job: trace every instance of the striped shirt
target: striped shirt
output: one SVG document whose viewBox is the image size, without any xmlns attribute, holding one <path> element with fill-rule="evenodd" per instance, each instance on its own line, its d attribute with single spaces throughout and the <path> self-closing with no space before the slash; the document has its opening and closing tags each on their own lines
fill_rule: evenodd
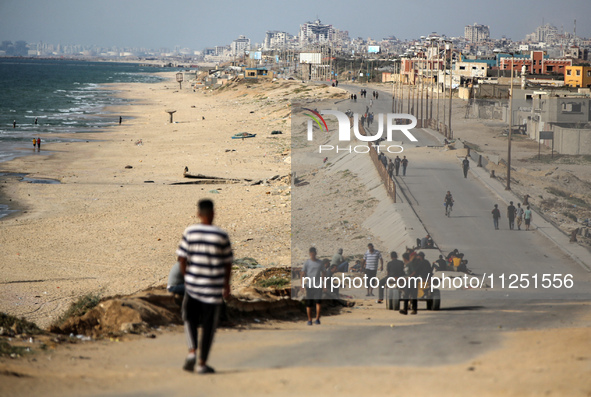
<svg viewBox="0 0 591 397">
<path fill-rule="evenodd" d="M 373 249 L 375 250 L 371 254 L 369 250 L 365 253 L 364 258 L 366 262 L 365 268 L 368 270 L 377 270 L 378 264 L 381 257 L 381 253 L 377 250 Z"/>
<path fill-rule="evenodd" d="M 197 224 L 188 227 L 184 232 L 176 252 L 177 256 L 188 259 L 185 274 L 185 285 L 186 291 L 191 297 L 204 303 L 213 304 L 222 303 L 222 298 L 226 265 L 231 265 L 233 261 L 233 254 L 229 238 L 226 232 L 213 225 Z"/>
</svg>

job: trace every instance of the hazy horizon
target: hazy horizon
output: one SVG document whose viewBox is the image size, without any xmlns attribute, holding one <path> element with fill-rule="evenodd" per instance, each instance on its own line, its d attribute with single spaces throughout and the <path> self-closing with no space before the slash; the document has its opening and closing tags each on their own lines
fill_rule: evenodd
<svg viewBox="0 0 591 397">
<path fill-rule="evenodd" d="M 449 36 L 463 36 L 465 26 L 477 23 L 490 26 L 491 37 L 498 38 L 505 36 L 515 41 L 522 40 L 544 21 L 568 32 L 573 32 L 573 21 L 577 18 L 577 36 L 591 38 L 591 0 L 567 0 L 563 2 L 540 0 L 477 2 L 465 0 L 452 0 L 443 3 L 435 0 L 417 0 L 413 2 L 378 0 L 371 2 L 336 1 L 330 0 L 323 2 L 305 0 L 283 4 L 268 0 L 247 3 L 230 0 L 224 2 L 224 8 L 213 2 L 191 1 L 166 2 L 162 0 L 99 0 L 92 2 L 76 0 L 53 0 L 49 2 L 38 0 L 0 0 L 0 40 L 39 42 L 67 45 L 73 44 L 123 47 L 170 48 L 177 46 L 200 50 L 206 47 L 229 44 L 240 35 L 250 38 L 252 43 L 262 43 L 266 30 L 281 30 L 296 35 L 301 24 L 318 18 L 324 23 L 331 24 L 337 29 L 348 30 L 351 38 L 357 37 L 379 39 L 393 35 L 400 39 L 412 39 L 435 32 Z M 416 15 L 420 12 L 426 12 L 424 16 Z"/>
</svg>

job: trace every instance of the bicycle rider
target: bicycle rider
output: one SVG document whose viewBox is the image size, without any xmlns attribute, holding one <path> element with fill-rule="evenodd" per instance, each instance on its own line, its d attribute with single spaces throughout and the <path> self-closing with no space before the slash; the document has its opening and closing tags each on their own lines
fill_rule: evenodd
<svg viewBox="0 0 591 397">
<path fill-rule="evenodd" d="M 454 201 L 452 194 L 451 195 L 450 191 L 447 191 L 444 201 L 445 208 L 446 214 L 447 215 L 450 213 L 453 207 Z"/>
</svg>

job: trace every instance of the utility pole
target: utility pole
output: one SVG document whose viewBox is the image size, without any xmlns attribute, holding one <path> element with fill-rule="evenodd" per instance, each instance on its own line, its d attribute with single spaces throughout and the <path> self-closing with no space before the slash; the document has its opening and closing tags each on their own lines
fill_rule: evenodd
<svg viewBox="0 0 591 397">
<path fill-rule="evenodd" d="M 508 142 L 507 167 L 507 181 L 505 190 L 511 190 L 511 185 L 510 187 L 511 179 L 511 152 L 512 130 L 512 109 L 513 87 L 513 80 L 514 58 L 514 53 L 511 53 L 511 77 L 509 99 L 509 115 L 508 119 L 509 123 Z"/>
<path fill-rule="evenodd" d="M 431 46 L 430 51 L 431 58 L 430 69 L 430 93 L 431 97 L 429 119 L 433 121 L 433 68 L 433 58 L 434 60 L 433 53 L 433 40 L 430 41 Z"/>
<path fill-rule="evenodd" d="M 421 52 L 421 57 L 419 65 L 420 65 L 420 117 L 421 123 L 420 127 L 423 128 L 424 118 L 424 111 L 423 113 L 424 107 L 424 102 L 423 98 L 424 94 L 423 95 L 424 87 L 424 53 L 422 49 Z"/>
<path fill-rule="evenodd" d="M 452 126 L 452 99 L 453 93 L 452 95 L 453 75 L 453 48 L 451 40 L 450 43 L 450 88 L 449 93 L 450 97 L 449 102 L 449 109 L 448 126 L 449 130 L 448 134 L 450 139 L 454 138 L 453 137 Z"/>
<path fill-rule="evenodd" d="M 440 47 L 439 45 L 440 43 L 438 41 L 437 46 L 437 110 L 436 114 L 437 122 L 437 130 L 440 131 L 439 116 L 439 94 L 440 88 L 439 90 L 440 82 L 439 78 L 440 62 L 440 55 L 439 51 Z"/>
<path fill-rule="evenodd" d="M 447 80 L 447 46 L 444 40 L 444 61 L 442 89 L 443 99 L 443 127 L 446 127 L 447 108 L 446 107 L 446 89 L 445 85 Z M 448 137 L 447 131 L 444 136 Z"/>
</svg>

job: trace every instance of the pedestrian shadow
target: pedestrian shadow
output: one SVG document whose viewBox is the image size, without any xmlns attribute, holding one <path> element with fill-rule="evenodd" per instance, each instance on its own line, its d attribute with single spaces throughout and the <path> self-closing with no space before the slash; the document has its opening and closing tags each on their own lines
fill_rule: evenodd
<svg viewBox="0 0 591 397">
<path fill-rule="evenodd" d="M 486 308 L 483 306 L 456 306 L 454 307 L 448 307 L 440 308 L 440 311 L 468 311 L 481 310 Z"/>
</svg>

